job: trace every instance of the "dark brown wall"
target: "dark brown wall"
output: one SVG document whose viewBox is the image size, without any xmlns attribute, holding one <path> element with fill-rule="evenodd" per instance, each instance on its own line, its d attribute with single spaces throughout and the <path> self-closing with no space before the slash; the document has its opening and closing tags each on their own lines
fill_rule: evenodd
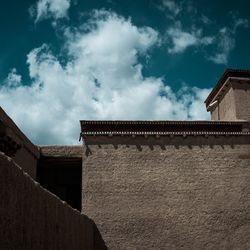
<svg viewBox="0 0 250 250">
<path fill-rule="evenodd" d="M 29 151 L 24 147 L 24 144 L 22 144 L 22 146 L 17 152 L 13 159 L 18 165 L 22 167 L 22 169 L 26 172 L 35 180 L 36 178 L 37 166 L 37 162 L 38 160 L 36 156 Z"/>
<path fill-rule="evenodd" d="M 69 205 L 81 211 L 81 184 L 82 162 L 83 146 L 40 146 L 40 158 L 38 162 L 37 169 L 37 181 L 44 187 L 58 196 L 62 200 L 66 201 Z"/>
<path fill-rule="evenodd" d="M 184 137 L 162 137 L 158 139 L 154 137 L 145 138 L 141 137 L 132 138 L 127 136 L 121 137 L 112 137 L 90 136 L 85 139 L 83 166 L 83 212 L 92 218 L 96 223 L 109 249 L 250 249 L 250 153 L 249 136 L 242 137 L 211 136 L 207 138 L 201 136 L 182 138 Z"/>
<path fill-rule="evenodd" d="M 13 121 L 4 111 L 0 106 L 0 120 L 3 125 L 5 129 L 5 136 L 9 137 L 13 142 L 17 143 L 20 147 L 20 148 L 17 152 L 13 158 L 18 165 L 34 179 L 36 178 L 37 159 L 39 159 L 40 155 L 38 148 L 28 139 L 16 125 Z"/>
<path fill-rule="evenodd" d="M 7 157 L 2 153 L 0 153 L 0 249 L 6 250 L 15 249 L 27 250 L 28 249 L 43 250 L 73 249 L 80 250 L 105 249 L 105 247 L 98 230 L 93 222 L 86 216 L 73 209 L 68 205 L 57 198 L 56 196 L 44 189 L 19 167 L 12 159 Z"/>
</svg>

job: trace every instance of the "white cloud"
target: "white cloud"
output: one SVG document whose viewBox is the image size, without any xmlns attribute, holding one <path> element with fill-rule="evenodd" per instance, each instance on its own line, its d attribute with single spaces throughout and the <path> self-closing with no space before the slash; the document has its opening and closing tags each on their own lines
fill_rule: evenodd
<svg viewBox="0 0 250 250">
<path fill-rule="evenodd" d="M 190 102 L 190 105 L 188 111 L 189 112 L 188 115 L 194 119 L 199 119 L 204 118 L 204 111 L 201 107 L 201 104 L 203 104 L 208 95 L 211 91 L 213 89 L 202 89 L 195 87 L 193 87 L 189 93 L 189 97 L 187 98 Z"/>
<path fill-rule="evenodd" d="M 174 15 L 178 15 L 181 10 L 182 10 L 181 6 L 179 6 L 176 2 L 169 0 L 163 0 L 160 6 L 158 7 L 162 10 L 165 10 L 166 9 Z"/>
<path fill-rule="evenodd" d="M 201 20 L 204 24 L 208 25 L 212 23 L 212 20 L 207 17 L 206 15 L 202 14 L 201 16 Z"/>
<path fill-rule="evenodd" d="M 234 22 L 233 26 L 232 31 L 234 34 L 237 30 L 237 28 L 241 27 L 245 27 L 245 28 L 249 27 L 249 23 L 247 19 L 239 18 L 238 19 L 235 15 L 234 17 Z"/>
<path fill-rule="evenodd" d="M 6 81 L 5 79 L 5 83 L 8 87 L 13 88 L 14 88 L 20 85 L 21 83 L 21 79 L 22 79 L 20 75 L 17 74 L 17 71 L 14 67 L 8 75 Z"/>
<path fill-rule="evenodd" d="M 185 51 L 188 47 L 193 46 L 209 45 L 213 43 L 214 39 L 213 37 L 209 36 L 202 37 L 202 34 L 201 29 L 194 30 L 190 32 L 183 31 L 181 26 L 182 25 L 178 24 L 174 26 L 176 27 L 172 27 L 167 30 L 167 38 L 171 40 L 172 46 L 168 50 L 169 53 L 181 53 Z"/>
<path fill-rule="evenodd" d="M 74 31 L 66 30 L 66 45 L 68 52 L 64 55 L 68 61 L 63 66 L 57 57 L 50 51 L 48 46 L 44 45 L 31 51 L 28 55 L 29 74 L 32 80 L 30 85 L 21 84 L 21 79 L 14 69 L 6 79 L 7 83 L 16 82 L 11 89 L 8 83 L 1 87 L 0 98 L 1 104 L 6 111 L 33 141 L 40 144 L 67 143 L 77 143 L 80 130 L 79 119 L 204 119 L 208 118 L 203 102 L 210 89 L 182 88 L 181 94 L 174 93 L 168 85 L 160 78 L 142 76 L 142 66 L 138 61 L 138 55 L 147 56 L 149 52 L 157 43 L 159 39 L 156 31 L 148 27 L 137 27 L 127 20 L 113 13 L 96 11 L 94 18 L 86 24 L 87 29 Z"/>
<path fill-rule="evenodd" d="M 249 22 L 247 19 L 239 17 L 237 12 L 233 11 L 229 12 L 232 22 L 231 24 L 227 24 L 225 27 L 219 28 L 215 26 L 214 29 L 218 31 L 213 34 L 204 36 L 203 34 L 206 30 L 206 26 L 211 25 L 216 25 L 216 23 L 204 14 L 199 15 L 197 10 L 194 6 L 192 2 L 188 1 L 187 2 L 183 1 L 180 2 L 172 0 L 161 0 L 160 5 L 155 6 L 162 11 L 166 12 L 166 17 L 171 20 L 171 25 L 167 29 L 165 39 L 168 43 L 168 52 L 171 54 L 183 53 L 187 49 L 191 47 L 205 47 L 211 45 L 215 45 L 212 47 L 210 47 L 213 52 L 208 55 L 205 54 L 205 58 L 217 64 L 227 64 L 231 52 L 235 46 L 235 38 L 237 30 L 242 27 L 249 28 Z M 187 30 L 182 27 L 187 27 L 187 23 L 182 23 L 181 19 L 180 12 L 187 13 L 190 17 L 188 21 L 191 21 Z M 203 27 L 201 28 L 200 23 L 203 22 Z M 199 16 L 199 19 L 196 18 Z"/>
<path fill-rule="evenodd" d="M 219 32 L 218 42 L 217 49 L 218 52 L 215 55 L 208 58 L 210 60 L 217 64 L 227 64 L 229 55 L 235 46 L 235 40 L 232 36 L 230 30 L 227 29 L 229 28 L 222 28 Z"/>
<path fill-rule="evenodd" d="M 31 7 L 30 10 L 31 15 L 34 17 L 35 17 L 35 22 L 42 21 L 40 20 L 51 18 L 55 19 L 55 20 L 67 17 L 69 6 L 70 8 L 70 4 L 71 0 L 39 0 L 36 4 L 36 5 Z"/>
<path fill-rule="evenodd" d="M 234 23 L 232 27 L 233 28 L 225 27 L 224 27 L 220 29 L 216 40 L 217 44 L 217 52 L 213 55 L 208 57 L 208 59 L 217 64 L 226 64 L 228 63 L 228 59 L 232 50 L 234 49 L 235 45 L 235 36 L 238 28 L 243 27 L 248 27 L 248 22 L 246 19 L 238 18 L 238 19 L 234 17 Z"/>
</svg>

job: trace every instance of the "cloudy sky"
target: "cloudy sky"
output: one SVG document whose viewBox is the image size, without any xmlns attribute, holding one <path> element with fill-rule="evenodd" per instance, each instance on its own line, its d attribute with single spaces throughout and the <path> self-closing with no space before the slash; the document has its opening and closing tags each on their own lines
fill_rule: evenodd
<svg viewBox="0 0 250 250">
<path fill-rule="evenodd" d="M 198 0 L 194 1 L 150 0 L 88 0 L 22 0 L 8 0 L 0 5 L 0 105 L 35 144 L 77 144 L 80 132 L 79 119 L 134 119 L 167 120 L 209 119 L 209 115 L 205 110 L 203 101 L 226 68 L 250 69 L 250 4 L 249 0 L 223 1 Z"/>
</svg>

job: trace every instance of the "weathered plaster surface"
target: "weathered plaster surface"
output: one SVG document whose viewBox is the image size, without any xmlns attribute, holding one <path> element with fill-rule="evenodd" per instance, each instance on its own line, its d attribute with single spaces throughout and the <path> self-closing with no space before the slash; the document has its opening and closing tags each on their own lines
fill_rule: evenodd
<svg viewBox="0 0 250 250">
<path fill-rule="evenodd" d="M 15 156 L 13 158 L 18 165 L 34 179 L 36 178 L 37 160 L 40 156 L 39 150 L 38 149 L 23 133 L 16 125 L 13 121 L 4 111 L 0 106 L 0 120 L 3 124 L 5 128 L 6 134 L 9 137 L 20 146 L 20 148 L 17 152 Z"/>
<path fill-rule="evenodd" d="M 222 97 L 219 98 L 219 101 L 215 108 L 211 113 L 211 119 L 214 120 L 223 120 L 232 121 L 237 120 L 236 115 L 235 98 L 234 93 L 234 89 L 231 87 L 230 87 Z"/>
<path fill-rule="evenodd" d="M 76 146 L 64 145 L 60 146 L 57 145 L 53 146 L 39 146 L 40 152 L 42 157 L 80 157 L 80 158 L 82 157 L 83 149 L 82 145 Z"/>
<path fill-rule="evenodd" d="M 235 83 L 234 85 L 236 109 L 237 119 L 250 121 L 250 83 L 246 84 L 240 83 Z"/>
<path fill-rule="evenodd" d="M 250 121 L 250 85 L 249 81 L 241 81 L 239 82 L 235 80 L 233 82 L 233 79 L 230 83 L 230 87 L 224 89 L 224 93 L 219 98 L 215 108 L 211 111 L 211 119 L 214 120 L 226 120 L 230 121 L 239 120 L 246 120 Z"/>
<path fill-rule="evenodd" d="M 0 231 L 0 249 L 6 250 L 19 249 L 24 250 L 28 249 L 43 250 L 47 249 L 52 250 L 56 250 L 60 249 L 64 250 L 73 249 L 99 250 L 106 249 L 104 245 L 98 230 L 93 221 L 86 216 L 71 208 L 67 203 L 63 202 L 56 196 L 44 189 L 17 165 L 11 158 L 7 157 L 2 153 L 0 153 Z"/>
<path fill-rule="evenodd" d="M 222 136 L 217 137 L 211 136 L 207 138 L 201 136 L 182 138 L 184 137 L 162 137 L 158 139 L 154 137 L 105 137 L 97 136 L 85 138 L 83 161 L 83 212 L 92 218 L 96 223 L 109 249 L 250 249 L 250 153 L 249 136 L 230 137 Z"/>
</svg>

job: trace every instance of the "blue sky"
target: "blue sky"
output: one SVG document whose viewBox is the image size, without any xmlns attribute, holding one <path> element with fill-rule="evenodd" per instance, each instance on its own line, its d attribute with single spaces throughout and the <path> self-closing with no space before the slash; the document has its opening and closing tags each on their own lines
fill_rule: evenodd
<svg viewBox="0 0 250 250">
<path fill-rule="evenodd" d="M 148 119 L 167 120 L 209 119 L 209 114 L 205 111 L 204 100 L 218 79 L 226 68 L 250 69 L 250 30 L 249 10 L 250 4 L 247 0 L 229 1 L 201 1 L 143 0 L 139 1 L 105 0 L 101 1 L 59 0 L 45 0 L 29 1 L 6 1 L 1 5 L 0 26 L 0 104 L 24 132 L 37 144 L 76 144 L 80 131 L 79 120 L 84 119 Z"/>
</svg>

